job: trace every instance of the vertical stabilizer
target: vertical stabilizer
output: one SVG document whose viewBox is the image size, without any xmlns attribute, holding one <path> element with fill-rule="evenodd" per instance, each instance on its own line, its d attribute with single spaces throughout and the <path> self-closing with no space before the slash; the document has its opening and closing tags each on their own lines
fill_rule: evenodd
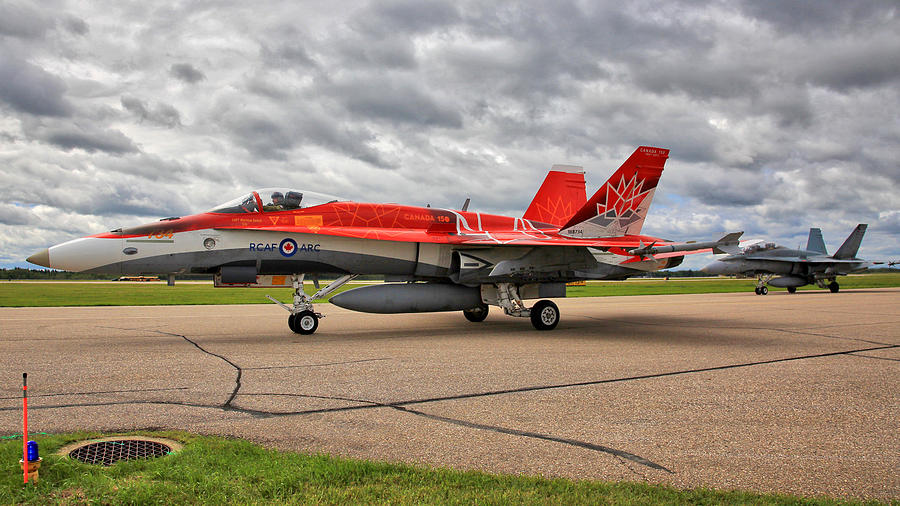
<svg viewBox="0 0 900 506">
<path fill-rule="evenodd" d="M 578 166 L 554 165 L 547 175 L 543 183 L 523 216 L 526 220 L 551 224 L 558 227 L 567 221 L 578 210 L 584 205 L 587 199 L 586 195 L 584 174 Z"/>
<path fill-rule="evenodd" d="M 641 146 L 636 150 L 595 194 L 588 201 L 583 207 L 562 226 L 560 233 L 567 236 L 587 238 L 614 237 L 630 234 L 639 234 L 667 159 L 669 150 L 653 147 Z"/>
<path fill-rule="evenodd" d="M 840 247 L 834 255 L 833 258 L 838 259 L 851 259 L 856 257 L 860 245 L 867 228 L 867 224 L 858 224 L 857 226 Z"/>
<path fill-rule="evenodd" d="M 823 255 L 827 255 L 827 252 L 822 233 L 820 228 L 811 228 L 809 234 L 808 242 L 806 250 L 823 254 Z"/>
</svg>

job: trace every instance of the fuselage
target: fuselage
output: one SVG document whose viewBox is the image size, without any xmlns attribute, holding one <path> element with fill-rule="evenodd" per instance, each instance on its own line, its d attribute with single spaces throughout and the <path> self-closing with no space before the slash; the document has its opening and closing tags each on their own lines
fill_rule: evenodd
<svg viewBox="0 0 900 506">
<path fill-rule="evenodd" d="M 778 246 L 774 246 L 767 249 L 727 256 L 713 262 L 702 268 L 703 272 L 715 275 L 753 275 L 768 274 L 794 277 L 804 279 L 808 283 L 814 283 L 816 279 L 831 278 L 837 275 L 843 275 L 864 270 L 869 267 L 870 263 L 860 259 L 844 260 L 837 260 L 829 256 L 813 251 L 790 249 Z"/>
<path fill-rule="evenodd" d="M 563 246 L 583 246 L 584 242 L 560 236 L 558 227 L 520 218 L 436 208 L 321 199 L 313 205 L 288 209 L 272 203 L 260 190 L 208 212 L 188 216 L 168 218 L 134 227 L 96 234 L 57 245 L 28 259 L 32 262 L 56 269 L 125 275 L 198 273 L 234 274 L 251 272 L 257 275 L 306 273 L 344 273 L 431 278 L 449 277 L 473 266 L 459 259 L 459 251 L 469 251 L 473 257 L 485 256 L 494 262 L 526 255 L 532 246 L 516 245 L 541 241 Z M 622 237 L 622 248 L 591 249 L 591 253 L 601 266 L 556 274 L 555 279 L 572 279 L 620 277 L 673 264 L 680 259 L 636 261 L 623 250 L 639 242 L 650 243 L 660 239 L 644 236 Z M 504 245 L 501 254 L 490 248 L 497 245 Z M 477 275 L 471 278 L 473 285 L 481 281 Z"/>
</svg>

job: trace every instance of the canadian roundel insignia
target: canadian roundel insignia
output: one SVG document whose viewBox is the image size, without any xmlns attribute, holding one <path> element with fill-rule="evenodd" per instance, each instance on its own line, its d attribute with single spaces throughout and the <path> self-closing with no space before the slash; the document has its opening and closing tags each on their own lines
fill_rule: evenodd
<svg viewBox="0 0 900 506">
<path fill-rule="evenodd" d="M 281 253 L 284 257 L 291 257 L 296 253 L 297 249 L 297 243 L 293 239 L 287 238 L 281 241 L 279 245 L 279 249 Z"/>
</svg>

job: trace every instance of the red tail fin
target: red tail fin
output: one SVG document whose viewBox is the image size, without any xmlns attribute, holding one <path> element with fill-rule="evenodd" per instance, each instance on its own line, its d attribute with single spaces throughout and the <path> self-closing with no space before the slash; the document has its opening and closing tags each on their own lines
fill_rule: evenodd
<svg viewBox="0 0 900 506">
<path fill-rule="evenodd" d="M 579 171 L 582 167 L 553 165 L 552 169 L 564 169 L 574 171 L 553 170 L 549 171 L 543 183 L 523 216 L 523 219 L 550 224 L 559 227 L 586 203 L 586 197 L 584 173 Z"/>
<path fill-rule="evenodd" d="M 567 236 L 588 238 L 621 236 L 628 234 L 639 234 L 670 150 L 652 147 L 642 146 L 636 150 L 595 194 L 589 199 L 587 203 L 562 226 L 560 233 Z"/>
</svg>

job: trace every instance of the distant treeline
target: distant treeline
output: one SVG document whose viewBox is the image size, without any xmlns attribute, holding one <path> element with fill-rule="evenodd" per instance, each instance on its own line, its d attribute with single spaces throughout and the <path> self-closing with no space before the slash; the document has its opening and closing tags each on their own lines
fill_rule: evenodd
<svg viewBox="0 0 900 506">
<path fill-rule="evenodd" d="M 108 281 L 117 279 L 118 276 L 111 274 L 105 274 L 83 273 L 63 271 L 48 269 L 33 269 L 15 268 L 13 269 L 0 269 L 0 280 L 104 280 Z M 176 279 L 181 280 L 211 280 L 213 275 L 199 274 L 189 274 L 187 275 L 176 275 Z M 167 279 L 163 275 L 160 279 Z"/>
</svg>

